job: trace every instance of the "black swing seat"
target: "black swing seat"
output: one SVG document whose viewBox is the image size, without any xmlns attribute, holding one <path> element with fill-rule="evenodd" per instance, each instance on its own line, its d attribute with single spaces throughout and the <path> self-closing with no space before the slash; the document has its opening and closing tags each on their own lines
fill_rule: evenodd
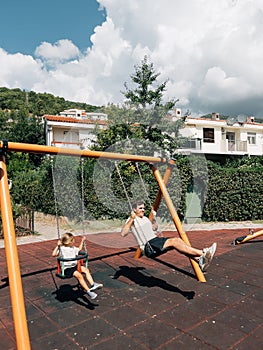
<svg viewBox="0 0 263 350">
<path fill-rule="evenodd" d="M 80 273 L 81 271 L 81 266 L 85 265 L 87 268 L 88 264 L 88 254 L 87 252 L 79 251 L 79 253 L 77 256 L 73 258 L 69 258 L 57 257 L 57 271 L 56 276 L 62 279 L 72 278 L 65 275 L 65 271 L 64 262 L 75 261 L 77 260 L 77 269 Z"/>
</svg>

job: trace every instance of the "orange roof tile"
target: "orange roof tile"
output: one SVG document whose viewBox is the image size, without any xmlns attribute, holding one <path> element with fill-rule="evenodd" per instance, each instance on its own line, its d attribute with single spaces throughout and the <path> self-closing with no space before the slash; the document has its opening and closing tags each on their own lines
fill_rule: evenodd
<svg viewBox="0 0 263 350">
<path fill-rule="evenodd" d="M 47 120 L 51 121 L 64 122 L 71 123 L 90 124 L 94 124 L 107 125 L 107 121 L 98 119 L 94 120 L 85 118 L 86 119 L 80 119 L 72 117 L 58 116 L 49 115 L 45 115 L 44 118 Z"/>
</svg>

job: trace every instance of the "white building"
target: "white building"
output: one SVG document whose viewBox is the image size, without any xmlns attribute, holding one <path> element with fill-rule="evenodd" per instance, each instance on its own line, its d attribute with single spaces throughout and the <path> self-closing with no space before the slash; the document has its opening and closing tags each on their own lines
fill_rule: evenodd
<svg viewBox="0 0 263 350">
<path fill-rule="evenodd" d="M 219 113 L 213 113 L 211 118 L 196 118 L 189 116 L 186 117 L 184 124 L 184 128 L 181 129 L 180 133 L 183 138 L 182 143 L 178 152 L 179 153 L 187 152 L 204 154 L 209 155 L 215 154 L 220 156 L 233 155 L 237 156 L 248 155 L 259 156 L 263 155 L 263 124 L 255 122 L 254 117 L 247 117 L 243 116 L 234 117 L 230 117 L 226 120 L 220 119 Z"/>
<path fill-rule="evenodd" d="M 89 148 L 96 139 L 96 130 L 101 130 L 107 128 L 107 115 L 103 113 L 92 112 L 88 114 L 86 111 L 77 109 L 70 109 L 62 112 L 58 115 L 44 115 L 43 120 L 44 118 L 46 141 L 46 145 L 50 146 L 86 149 Z"/>
</svg>

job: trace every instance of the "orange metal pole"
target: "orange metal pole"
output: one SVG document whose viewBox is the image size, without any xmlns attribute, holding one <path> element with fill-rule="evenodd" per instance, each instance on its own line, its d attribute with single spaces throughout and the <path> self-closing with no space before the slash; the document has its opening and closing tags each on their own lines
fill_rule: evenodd
<svg viewBox="0 0 263 350">
<path fill-rule="evenodd" d="M 164 184 L 167 185 L 168 182 L 171 175 L 173 166 L 175 164 L 175 160 L 171 160 L 166 169 L 163 179 Z M 157 212 L 157 211 L 159 207 L 162 196 L 162 192 L 159 188 L 155 201 L 153 205 L 153 210 Z M 142 253 L 140 247 L 138 247 L 133 258 L 138 259 L 142 256 Z M 153 217 L 153 212 L 151 211 L 149 215 L 149 220 L 152 221 Z"/>
<path fill-rule="evenodd" d="M 163 178 L 163 182 L 165 185 L 166 186 L 172 173 L 173 167 L 176 163 L 176 161 L 171 159 L 167 167 Z M 157 212 L 158 209 L 162 198 L 162 192 L 159 188 L 159 190 L 156 197 L 155 201 L 153 205 L 153 209 Z M 152 220 L 153 213 L 151 212 L 150 211 L 149 219 Z"/>
<path fill-rule="evenodd" d="M 21 152 L 42 154 L 61 155 L 65 155 L 81 157 L 94 158 L 110 159 L 142 162 L 157 163 L 167 163 L 167 160 L 165 158 L 145 156 L 116 153 L 99 151 L 85 150 L 81 150 L 68 148 L 64 148 L 32 144 L 8 142 L 8 151 Z M 3 141 L 0 141 L 0 148 L 4 147 L 3 146 Z"/>
<path fill-rule="evenodd" d="M 13 221 L 12 208 L 10 197 L 5 159 L 4 155 L 0 155 L 0 197 L 2 221 L 7 264 L 8 274 L 13 315 L 16 338 L 17 346 L 17 350 L 27 350 L 31 349 L 27 324 L 24 300 L 18 255 Z"/>
<path fill-rule="evenodd" d="M 152 166 L 152 170 L 155 177 L 159 185 L 159 187 L 166 202 L 168 208 L 170 212 L 174 223 L 180 237 L 186 244 L 190 246 L 191 245 L 189 240 L 186 234 L 183 229 L 182 224 L 168 192 L 161 175 L 158 169 L 154 166 Z M 191 259 L 190 260 L 191 264 L 194 270 L 198 280 L 201 282 L 206 282 L 205 278 L 198 264 L 195 260 Z"/>
<path fill-rule="evenodd" d="M 239 237 L 235 239 L 233 243 L 236 244 L 241 244 L 246 242 L 250 240 L 258 237 L 262 235 L 263 235 L 263 230 L 259 230 L 261 231 L 254 232 L 249 234 L 248 235 Z"/>
</svg>

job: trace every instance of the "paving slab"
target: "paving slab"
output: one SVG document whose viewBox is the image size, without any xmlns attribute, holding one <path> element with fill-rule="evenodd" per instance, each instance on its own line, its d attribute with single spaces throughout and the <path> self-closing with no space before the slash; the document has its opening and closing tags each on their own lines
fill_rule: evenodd
<svg viewBox="0 0 263 350">
<path fill-rule="evenodd" d="M 113 349 L 160 350 L 188 349 L 223 350 L 261 349 L 263 342 L 263 296 L 262 255 L 263 239 L 258 238 L 241 245 L 231 244 L 236 237 L 247 234 L 247 227 L 233 227 L 229 228 L 205 229 L 186 231 L 192 246 L 204 247 L 215 241 L 219 244 L 216 254 L 206 274 L 206 283 L 198 282 L 187 258 L 172 250 L 153 261 L 144 257 L 134 260 L 135 248 L 133 241 L 121 241 L 119 232 L 102 232 L 88 237 L 89 267 L 95 280 L 103 283 L 104 287 L 98 291 L 98 299 L 90 300 L 74 279 L 61 280 L 56 275 L 56 260 L 50 256 L 57 238 L 18 244 L 19 258 L 31 348 L 37 350 L 74 349 L 105 350 Z M 4 248 L 0 248 L 0 326 L 1 350 L 16 349 L 16 345 Z M 164 233 L 168 236 L 176 234 L 173 230 Z"/>
</svg>

